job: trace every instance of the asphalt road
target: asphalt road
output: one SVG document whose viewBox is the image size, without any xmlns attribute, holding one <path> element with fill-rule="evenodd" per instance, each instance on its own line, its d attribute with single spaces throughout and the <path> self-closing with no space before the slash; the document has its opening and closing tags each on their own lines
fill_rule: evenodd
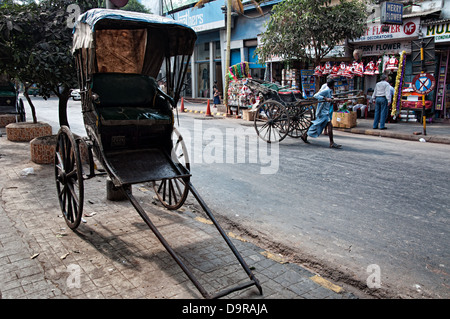
<svg viewBox="0 0 450 319">
<path fill-rule="evenodd" d="M 339 132 L 335 132 L 335 141 L 344 147 L 340 150 L 329 149 L 326 135 L 312 140 L 307 146 L 299 139 L 287 138 L 279 144 L 269 145 L 258 139 L 250 122 L 241 120 L 217 118 L 209 119 L 202 115 L 181 114 L 179 129 L 185 139 L 191 160 L 192 182 L 204 199 L 217 215 L 223 217 L 244 235 L 296 262 L 301 263 L 333 279 L 381 297 L 431 298 L 449 298 L 449 265 L 450 261 L 449 218 L 450 209 L 448 204 L 450 167 L 448 158 L 449 145 L 422 143 Z M 57 101 L 53 98 L 46 101 L 35 97 L 38 119 L 58 128 Z M 68 111 L 69 122 L 74 133 L 85 135 L 81 119 L 80 102 L 70 101 Z"/>
</svg>

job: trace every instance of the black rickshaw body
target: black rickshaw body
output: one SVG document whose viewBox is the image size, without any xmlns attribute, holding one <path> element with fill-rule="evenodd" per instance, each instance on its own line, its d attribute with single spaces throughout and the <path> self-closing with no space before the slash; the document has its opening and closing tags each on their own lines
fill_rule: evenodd
<svg viewBox="0 0 450 319">
<path fill-rule="evenodd" d="M 163 154 L 170 154 L 173 147 L 172 138 L 174 123 L 173 111 L 180 97 L 180 93 L 197 37 L 193 29 L 172 19 L 154 15 L 118 10 L 92 9 L 80 16 L 74 28 L 73 52 L 76 59 L 84 122 L 88 136 L 94 143 L 94 152 L 96 156 L 109 171 L 116 186 L 173 177 L 174 173 L 167 172 L 164 165 L 159 169 L 150 169 L 149 160 L 153 162 L 165 162 Z M 161 90 L 156 80 L 161 72 L 165 72 L 166 91 Z M 122 162 L 129 162 L 132 157 L 134 161 L 132 166 L 124 166 Z M 140 173 L 135 176 L 136 168 L 141 168 Z"/>
<path fill-rule="evenodd" d="M 114 189 L 127 198 L 164 247 L 205 298 L 218 298 L 254 285 L 262 295 L 261 285 L 190 181 L 191 176 L 187 150 L 181 136 L 174 126 L 174 114 L 180 94 L 197 38 L 195 31 L 190 27 L 165 17 L 119 10 L 92 9 L 80 16 L 74 28 L 73 52 L 76 61 L 83 116 L 87 137 L 82 138 L 74 135 L 68 126 L 62 126 L 58 132 L 55 153 L 55 178 L 60 205 L 67 224 L 72 229 L 79 227 L 83 211 L 84 181 L 99 175 L 94 156 L 101 164 L 113 186 L 106 191 Z M 173 210 L 181 207 L 189 194 L 193 195 L 204 212 L 210 219 L 246 273 L 248 279 L 239 276 L 237 285 L 211 293 L 206 290 L 190 268 L 159 231 L 141 204 L 133 195 L 131 185 L 140 183 L 151 183 L 158 199 L 164 207 Z M 81 147 L 88 151 L 89 172 L 85 171 L 81 158 Z M 162 72 L 166 90 L 161 90 L 156 81 Z"/>
</svg>

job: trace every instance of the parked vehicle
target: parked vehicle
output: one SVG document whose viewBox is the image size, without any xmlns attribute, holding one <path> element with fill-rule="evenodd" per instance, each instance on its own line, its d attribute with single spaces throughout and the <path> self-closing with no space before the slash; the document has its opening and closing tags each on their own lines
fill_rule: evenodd
<svg viewBox="0 0 450 319">
<path fill-rule="evenodd" d="M 75 101 L 80 101 L 81 99 L 80 90 L 78 89 L 73 89 L 71 92 L 71 98 Z"/>
<path fill-rule="evenodd" d="M 39 93 L 39 89 L 36 84 L 33 84 L 28 90 L 28 94 L 31 95 L 33 95 L 35 98 Z"/>
<path fill-rule="evenodd" d="M 12 82 L 8 78 L 7 76 L 0 76 L 0 114 L 13 114 L 17 115 L 17 121 L 22 122 L 26 120 L 24 104 L 21 98 L 18 98 L 18 91 Z"/>
</svg>

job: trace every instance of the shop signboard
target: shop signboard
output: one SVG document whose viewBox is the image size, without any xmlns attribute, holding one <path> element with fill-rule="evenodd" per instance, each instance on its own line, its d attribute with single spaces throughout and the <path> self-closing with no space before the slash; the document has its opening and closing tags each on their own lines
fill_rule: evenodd
<svg viewBox="0 0 450 319">
<path fill-rule="evenodd" d="M 362 51 L 362 56 L 380 56 L 384 54 L 398 54 L 398 52 L 405 51 L 406 55 L 411 53 L 411 41 L 396 41 L 394 42 L 390 42 L 368 43 L 355 44 L 355 49 L 358 49 Z"/>
<path fill-rule="evenodd" d="M 185 24 L 193 28 L 197 32 L 217 29 L 225 27 L 225 21 L 224 16 L 220 8 L 224 4 L 220 1 L 214 1 L 205 4 L 203 8 L 190 8 L 174 13 L 174 20 Z"/>
<path fill-rule="evenodd" d="M 282 56 L 275 55 L 271 55 L 270 58 L 268 58 L 265 62 L 271 63 L 272 62 L 281 62 L 285 60 Z"/>
<path fill-rule="evenodd" d="M 403 13 L 403 4 L 399 3 L 389 2 L 383 2 L 381 5 L 381 17 L 380 19 L 382 23 L 389 24 L 401 24 L 403 23 L 402 19 Z"/>
<path fill-rule="evenodd" d="M 347 46 L 343 45 L 337 45 L 323 58 L 327 59 L 332 58 L 346 58 L 351 57 L 351 53 Z M 315 53 L 311 53 L 311 57 L 315 57 Z"/>
<path fill-rule="evenodd" d="M 446 42 L 450 42 L 450 23 L 449 21 L 441 23 L 433 24 L 422 26 L 422 32 L 424 35 L 424 37 L 434 37 L 434 41 L 437 43 Z"/>
<path fill-rule="evenodd" d="M 405 19 L 402 25 L 387 24 L 383 24 L 379 22 L 375 23 L 368 23 L 366 31 L 360 38 L 354 39 L 348 42 L 355 43 L 365 42 L 386 41 L 393 41 L 403 39 L 409 39 L 414 38 L 419 36 L 419 27 L 420 17 L 415 17 L 417 18 Z M 383 31 L 383 27 L 387 27 L 387 31 Z"/>
</svg>

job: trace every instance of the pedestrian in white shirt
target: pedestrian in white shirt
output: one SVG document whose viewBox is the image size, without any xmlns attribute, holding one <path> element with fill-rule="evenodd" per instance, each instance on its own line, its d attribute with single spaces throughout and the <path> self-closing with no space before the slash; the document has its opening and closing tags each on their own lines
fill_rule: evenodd
<svg viewBox="0 0 450 319">
<path fill-rule="evenodd" d="M 374 92 L 372 97 L 375 101 L 375 113 L 373 125 L 373 129 L 378 129 L 378 124 L 380 125 L 380 129 L 382 130 L 386 129 L 385 124 L 386 118 L 387 116 L 388 106 L 391 102 L 391 95 L 390 88 L 391 88 L 390 84 L 386 81 L 387 77 L 385 74 L 381 74 L 380 81 L 376 84 Z"/>
</svg>

